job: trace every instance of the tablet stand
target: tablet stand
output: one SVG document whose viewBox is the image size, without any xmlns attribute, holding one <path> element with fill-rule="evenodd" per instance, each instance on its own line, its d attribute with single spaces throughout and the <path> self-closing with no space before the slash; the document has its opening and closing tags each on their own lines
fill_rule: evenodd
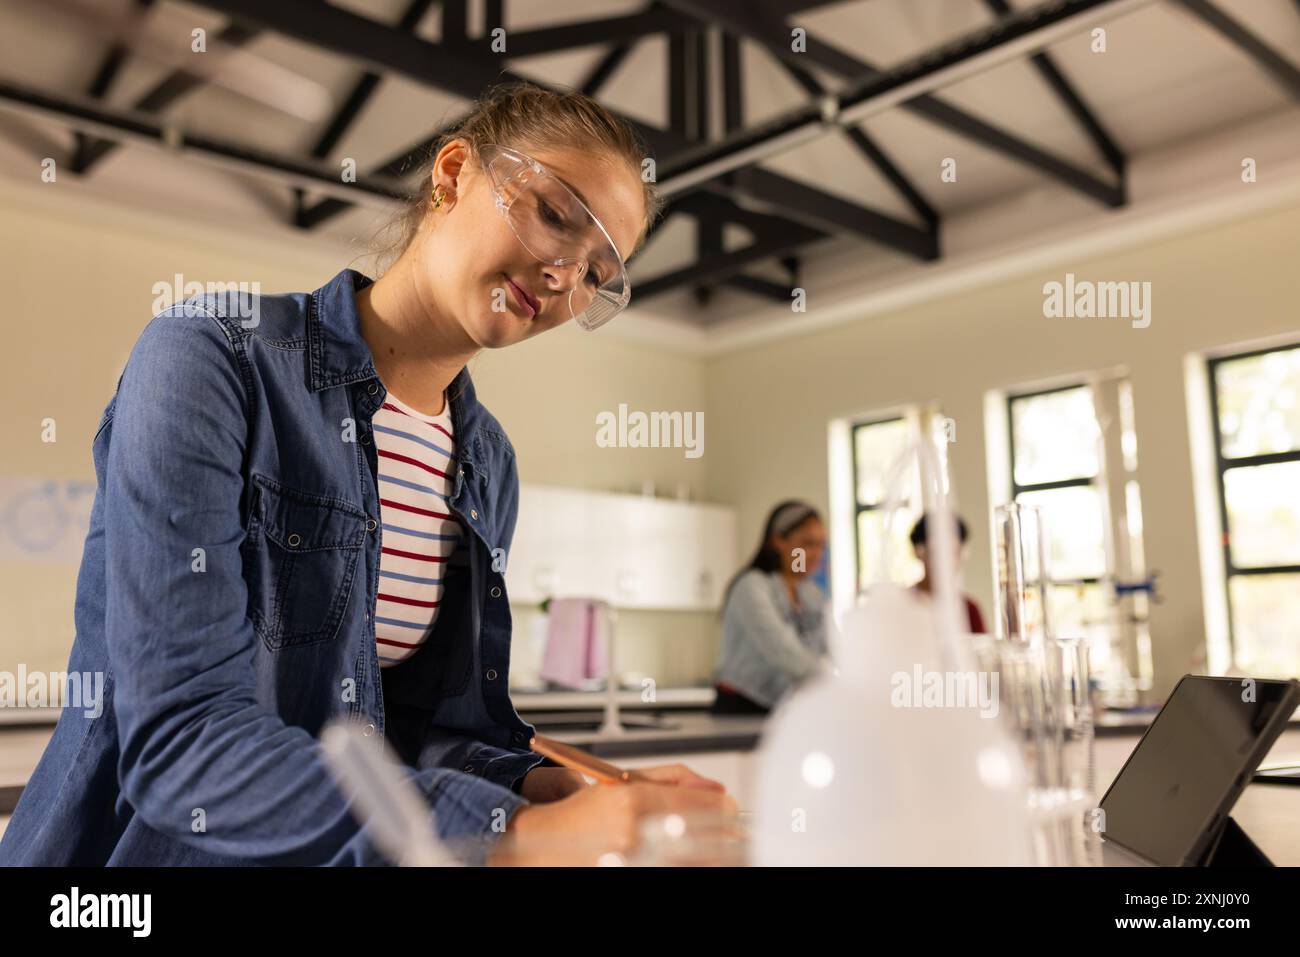
<svg viewBox="0 0 1300 957">
<path fill-rule="evenodd" d="M 1232 817 L 1228 815 L 1218 828 L 1218 832 L 1196 865 L 1203 867 L 1250 867 L 1273 866 L 1273 863 L 1237 823 Z"/>
</svg>

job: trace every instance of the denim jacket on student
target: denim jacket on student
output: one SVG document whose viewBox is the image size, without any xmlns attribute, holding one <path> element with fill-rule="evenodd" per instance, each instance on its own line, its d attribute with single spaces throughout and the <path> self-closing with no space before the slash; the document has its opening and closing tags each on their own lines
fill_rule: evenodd
<svg viewBox="0 0 1300 957">
<path fill-rule="evenodd" d="M 757 703 L 770 708 L 792 687 L 815 673 L 823 666 L 828 649 L 826 596 L 807 578 L 799 578 L 797 585 L 800 607 L 795 608 L 780 574 L 751 568 L 738 578 L 727 597 L 723 615 L 721 660 L 715 672 L 715 680 L 724 682 Z"/>
<path fill-rule="evenodd" d="M 459 464 L 449 505 L 471 533 L 468 587 L 449 590 L 432 635 L 383 694 L 374 625 L 382 531 L 372 417 L 387 396 L 361 333 L 354 295 L 372 280 L 348 269 L 314 292 L 259 297 L 234 292 L 196 296 L 159 314 L 142 330 L 91 446 L 98 484 L 78 579 L 70 670 L 106 674 L 100 715 L 66 707 L 0 842 L 0 865 L 367 864 L 384 862 L 354 819 L 321 758 L 317 737 L 324 723 L 340 717 L 393 744 L 408 764 L 408 779 L 425 795 L 442 838 L 467 840 L 483 853 L 524 799 L 513 789 L 542 758 L 527 747 L 533 728 L 518 717 L 507 692 L 511 621 L 503 571 L 517 518 L 518 484 L 514 451 L 499 423 L 479 402 L 464 368 L 449 388 Z"/>
</svg>

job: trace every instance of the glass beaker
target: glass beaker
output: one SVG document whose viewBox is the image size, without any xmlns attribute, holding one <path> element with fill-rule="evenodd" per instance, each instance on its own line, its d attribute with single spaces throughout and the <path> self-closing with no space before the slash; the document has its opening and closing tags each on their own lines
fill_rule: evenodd
<svg viewBox="0 0 1300 957">
<path fill-rule="evenodd" d="M 1051 635 L 1048 600 L 1049 583 L 1046 554 L 1046 539 L 1040 511 L 1035 507 L 1012 502 L 994 509 L 994 530 L 998 580 L 996 599 L 997 621 L 996 635 L 999 639 L 1037 645 Z"/>
<path fill-rule="evenodd" d="M 1087 695 L 1086 650 L 1078 638 L 1033 644 L 981 636 L 974 640 L 974 652 L 981 669 L 998 675 L 999 712 L 1021 754 L 1025 768 L 1035 861 L 1044 866 L 1068 866 L 1095 863 L 1091 855 L 1101 849 L 1095 832 L 1088 827 L 1094 800 L 1094 758 L 1092 710 Z"/>
<path fill-rule="evenodd" d="M 1084 638 L 1056 638 L 1045 646 L 1058 662 L 1052 669 L 1060 687 L 1054 692 L 1061 710 L 1060 719 L 1062 737 L 1060 781 L 1076 819 L 1069 831 L 1069 863 L 1081 865 L 1099 865 L 1101 852 L 1100 834 L 1092 825 L 1097 797 L 1095 775 L 1095 717 L 1090 689 L 1091 681 L 1088 643 Z"/>
</svg>

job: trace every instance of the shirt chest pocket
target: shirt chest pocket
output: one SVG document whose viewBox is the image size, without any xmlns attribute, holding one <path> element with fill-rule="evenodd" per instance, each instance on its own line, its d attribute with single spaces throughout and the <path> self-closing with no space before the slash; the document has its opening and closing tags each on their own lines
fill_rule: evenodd
<svg viewBox="0 0 1300 957">
<path fill-rule="evenodd" d="M 360 510 L 339 500 L 294 489 L 256 474 L 249 530 L 243 546 L 246 578 L 249 586 L 249 614 L 256 632 L 270 649 L 333 640 L 338 633 L 349 599 L 367 534 L 367 516 Z"/>
</svg>

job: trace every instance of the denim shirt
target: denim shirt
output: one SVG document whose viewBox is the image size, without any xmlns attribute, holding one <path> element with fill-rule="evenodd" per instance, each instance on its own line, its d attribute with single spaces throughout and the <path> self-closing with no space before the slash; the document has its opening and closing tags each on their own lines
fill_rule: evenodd
<svg viewBox="0 0 1300 957">
<path fill-rule="evenodd" d="M 374 625 L 382 531 L 372 417 L 387 396 L 361 333 L 354 295 L 372 280 L 347 268 L 315 292 L 256 297 L 236 292 L 198 295 L 153 317 L 137 340 L 92 444 L 97 488 L 77 583 L 70 671 L 104 672 L 104 703 L 98 718 L 66 707 L 0 842 L 0 865 L 385 864 L 352 815 L 321 758 L 317 737 L 325 722 L 342 718 L 397 749 L 444 839 L 463 839 L 484 854 L 515 810 L 527 803 L 514 789 L 542 757 L 527 748 L 533 729 L 514 711 L 507 688 L 511 626 L 503 567 L 517 521 L 518 483 L 514 450 L 497 420 L 477 400 L 467 369 L 448 388 L 459 465 L 448 504 L 471 533 L 468 583 L 452 591 L 421 651 L 381 678 Z"/>
<path fill-rule="evenodd" d="M 751 568 L 737 579 L 726 600 L 723 615 L 721 659 L 714 676 L 716 681 L 724 682 L 757 703 L 770 708 L 792 687 L 820 670 L 827 652 L 826 603 L 822 591 L 808 579 L 798 578 L 796 587 L 801 607 L 795 608 L 780 574 Z"/>
</svg>

